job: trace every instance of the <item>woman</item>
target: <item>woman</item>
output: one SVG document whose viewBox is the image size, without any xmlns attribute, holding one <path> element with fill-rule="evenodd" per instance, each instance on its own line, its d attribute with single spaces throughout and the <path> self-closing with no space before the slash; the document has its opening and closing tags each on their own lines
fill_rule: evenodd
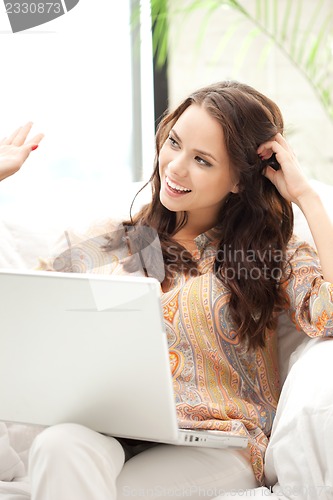
<svg viewBox="0 0 333 500">
<path fill-rule="evenodd" d="M 75 265 L 75 247 L 70 246 L 51 263 L 51 269 L 86 272 L 143 272 L 160 278 L 165 321 L 168 338 L 179 426 L 235 432 L 249 437 L 248 450 L 192 448 L 129 441 L 103 436 L 81 426 L 66 424 L 49 428 L 37 437 L 29 456 L 33 500 L 111 499 L 128 497 L 165 498 L 171 496 L 212 497 L 229 490 L 252 488 L 263 483 L 264 457 L 279 395 L 275 329 L 279 312 L 286 309 L 308 336 L 331 336 L 333 266 L 330 251 L 333 246 L 333 228 L 320 200 L 300 170 L 295 157 L 283 136 L 283 120 L 279 109 L 272 101 L 249 86 L 235 82 L 221 82 L 194 92 L 162 120 L 157 133 L 155 166 L 151 179 L 152 201 L 122 226 L 127 238 L 115 238 L 109 226 L 106 237 L 80 247 L 80 268 Z M 308 220 L 319 254 L 292 235 L 293 221 L 291 201 L 298 205 Z M 156 252 L 150 252 L 142 267 L 142 259 L 135 258 L 147 245 L 147 227 L 158 233 L 164 264 L 163 273 L 156 263 Z M 22 151 L 28 130 L 23 128 L 13 139 L 18 152 Z M 116 251 L 125 239 L 128 259 L 118 260 Z"/>
</svg>

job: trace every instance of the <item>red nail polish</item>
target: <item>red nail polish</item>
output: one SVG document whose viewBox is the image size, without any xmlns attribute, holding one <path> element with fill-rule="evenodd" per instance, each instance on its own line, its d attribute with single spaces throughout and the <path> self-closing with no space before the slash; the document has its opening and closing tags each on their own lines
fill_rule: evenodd
<svg viewBox="0 0 333 500">
<path fill-rule="evenodd" d="M 38 145 L 33 145 L 31 149 L 31 151 L 33 151 L 37 149 L 38 147 Z"/>
</svg>

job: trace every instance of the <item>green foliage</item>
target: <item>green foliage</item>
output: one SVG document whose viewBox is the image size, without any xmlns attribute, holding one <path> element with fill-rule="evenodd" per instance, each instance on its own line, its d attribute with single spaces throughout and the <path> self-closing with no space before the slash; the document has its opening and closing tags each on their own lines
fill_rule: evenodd
<svg viewBox="0 0 333 500">
<path fill-rule="evenodd" d="M 151 0 L 151 11 L 153 30 L 153 47 L 154 55 L 156 56 L 157 64 L 160 67 L 164 65 L 167 57 L 168 49 L 168 0 Z"/>
<path fill-rule="evenodd" d="M 215 58 L 223 50 L 237 28 L 237 21 L 228 27 L 223 24 L 223 8 L 227 7 L 232 9 L 238 13 L 240 17 L 249 21 L 252 26 L 246 30 L 241 35 L 239 54 L 237 58 L 239 65 L 243 62 L 252 42 L 256 37 L 264 35 L 266 40 L 258 57 L 261 64 L 268 57 L 269 51 L 273 46 L 277 47 L 304 76 L 312 87 L 329 116 L 333 121 L 333 2 L 329 0 L 313 0 L 312 2 L 301 0 L 257 0 L 249 6 L 249 2 L 245 0 L 192 0 L 172 2 L 176 5 L 168 11 L 168 0 L 151 0 L 152 16 L 154 27 L 153 45 L 157 58 L 158 64 L 163 65 L 166 61 L 168 50 L 168 23 L 172 23 L 174 16 L 183 16 L 182 27 L 191 14 L 199 10 L 203 12 L 201 26 L 197 34 L 198 46 L 203 42 L 210 24 L 212 17 L 221 16 L 221 42 L 215 52 Z"/>
</svg>

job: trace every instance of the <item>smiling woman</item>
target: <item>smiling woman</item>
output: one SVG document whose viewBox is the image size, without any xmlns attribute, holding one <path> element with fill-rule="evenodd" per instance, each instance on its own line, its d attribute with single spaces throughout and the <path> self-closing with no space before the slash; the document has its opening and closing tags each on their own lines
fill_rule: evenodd
<svg viewBox="0 0 333 500">
<path fill-rule="evenodd" d="M 108 436 L 74 423 L 54 425 L 41 432 L 32 445 L 29 458 L 32 500 L 93 500 L 124 499 L 130 491 L 158 500 L 161 491 L 172 492 L 172 496 L 190 496 L 193 500 L 215 495 L 212 491 L 244 491 L 263 483 L 265 456 L 280 393 L 277 345 L 277 318 L 284 310 L 292 317 L 298 328 L 310 337 L 332 337 L 333 298 L 333 270 L 331 252 L 333 245 L 333 227 L 322 201 L 304 175 L 290 146 L 283 136 L 284 128 L 282 115 L 277 105 L 253 87 L 234 81 L 222 81 L 197 90 L 164 116 L 157 131 L 154 169 L 149 182 L 153 198 L 128 220 L 117 223 L 114 219 L 96 225 L 82 237 L 66 230 L 53 255 L 40 263 L 40 270 L 108 275 L 134 274 L 142 280 L 146 275 L 160 280 L 160 296 L 173 380 L 174 398 L 179 428 L 197 430 L 213 430 L 221 437 L 230 432 L 248 440 L 247 449 L 180 446 L 155 441 L 157 436 L 147 435 L 148 443 L 130 427 L 123 437 Z M 293 234 L 293 201 L 307 218 L 318 252 Z M 19 142 L 15 151 L 25 151 L 26 130 L 11 139 Z M 273 154 L 281 167 L 277 171 L 266 163 Z M 8 144 L 0 150 L 8 153 Z M 131 420 L 137 417 L 133 410 Z"/>
</svg>

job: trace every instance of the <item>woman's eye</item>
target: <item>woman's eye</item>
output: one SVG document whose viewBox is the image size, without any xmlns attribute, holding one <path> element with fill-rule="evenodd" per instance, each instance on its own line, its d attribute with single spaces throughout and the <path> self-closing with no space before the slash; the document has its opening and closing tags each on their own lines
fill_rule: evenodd
<svg viewBox="0 0 333 500">
<path fill-rule="evenodd" d="M 177 147 L 178 145 L 177 141 L 171 136 L 169 135 L 168 139 L 170 143 L 173 147 Z"/>
<path fill-rule="evenodd" d="M 212 166 L 211 163 L 210 163 L 202 158 L 198 156 L 195 157 L 196 162 L 200 164 L 200 165 L 207 166 Z"/>
</svg>

